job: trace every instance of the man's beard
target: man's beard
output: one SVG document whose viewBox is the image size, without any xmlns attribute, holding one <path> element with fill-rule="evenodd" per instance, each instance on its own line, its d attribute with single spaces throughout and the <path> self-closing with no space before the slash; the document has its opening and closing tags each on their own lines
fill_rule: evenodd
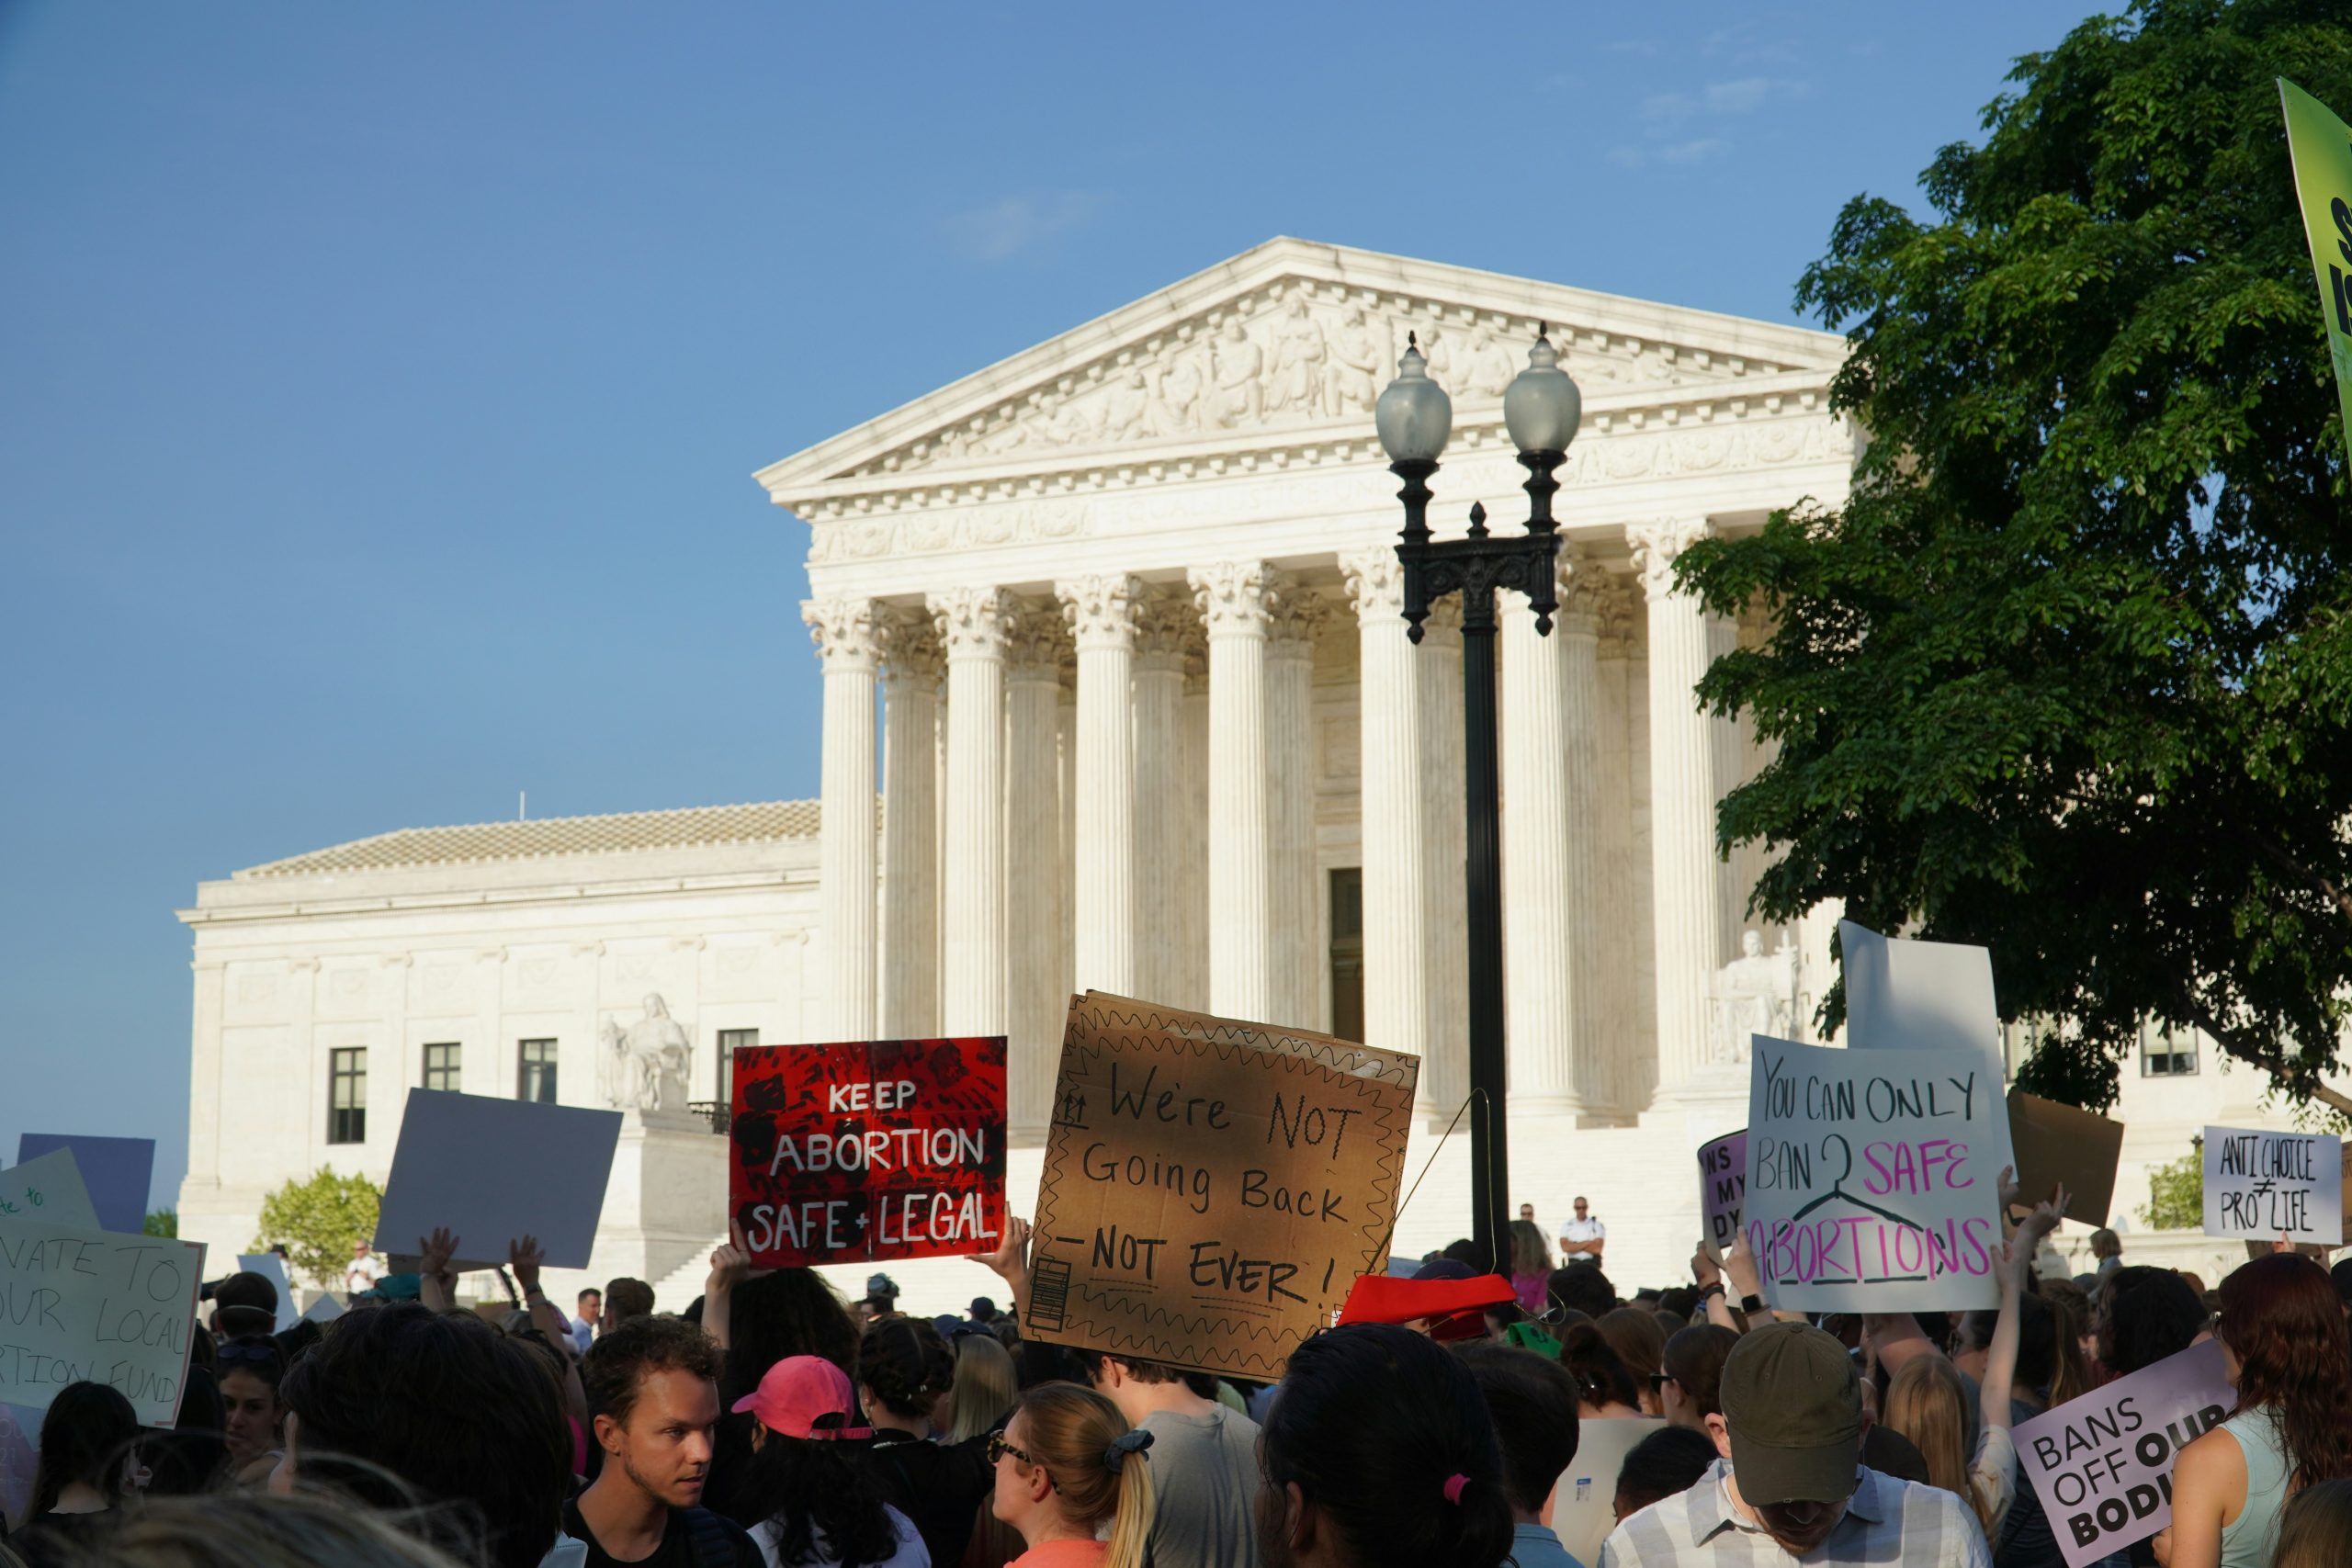
<svg viewBox="0 0 2352 1568">
<path fill-rule="evenodd" d="M 685 1507 L 694 1506 L 692 1501 L 681 1502 L 673 1500 L 671 1493 L 683 1487 L 689 1479 L 697 1482 L 707 1481 L 707 1472 L 694 1477 L 680 1476 L 673 1478 L 666 1487 L 657 1483 L 638 1469 L 630 1457 L 624 1456 L 621 1462 L 624 1472 L 630 1481 L 643 1492 L 666 1506 Z"/>
<path fill-rule="evenodd" d="M 1835 1503 L 1795 1503 L 1754 1506 L 1758 1519 L 1771 1538 L 1793 1556 L 1801 1556 L 1819 1546 L 1843 1519 L 1847 1505 L 1842 1501 Z"/>
</svg>

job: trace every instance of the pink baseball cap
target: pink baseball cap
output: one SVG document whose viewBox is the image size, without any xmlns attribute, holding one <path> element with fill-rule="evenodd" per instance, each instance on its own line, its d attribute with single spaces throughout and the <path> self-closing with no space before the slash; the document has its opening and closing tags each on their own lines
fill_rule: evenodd
<svg viewBox="0 0 2352 1568">
<path fill-rule="evenodd" d="M 848 1425 L 854 1417 L 854 1397 L 849 1379 L 836 1365 L 821 1358 L 803 1355 L 785 1359 L 769 1369 L 754 1392 L 733 1404 L 734 1413 L 751 1413 L 767 1428 L 788 1438 L 810 1440 L 871 1438 L 871 1427 Z"/>
</svg>

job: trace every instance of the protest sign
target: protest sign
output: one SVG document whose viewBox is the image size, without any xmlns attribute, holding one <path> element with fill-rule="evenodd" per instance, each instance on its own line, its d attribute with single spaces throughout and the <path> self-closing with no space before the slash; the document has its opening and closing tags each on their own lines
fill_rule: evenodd
<svg viewBox="0 0 2352 1568">
<path fill-rule="evenodd" d="M 1006 1039 L 996 1036 L 739 1048 L 734 1064 L 729 1207 L 754 1265 L 768 1267 L 965 1255 L 995 1251 L 1003 1235 L 1005 1208 Z"/>
<path fill-rule="evenodd" d="M 1698 1155 L 1702 1186 L 1702 1245 L 1709 1255 L 1719 1260 L 1739 1233 L 1747 1178 L 1747 1133 L 1744 1129 L 1702 1144 Z"/>
<path fill-rule="evenodd" d="M 2023 1201 L 2031 1204 L 2049 1199 L 2063 1185 L 2069 1195 L 2065 1218 L 2099 1227 L 2107 1224 L 2125 1128 L 2120 1122 L 2014 1089 L 2008 1096 L 2008 1119 L 2018 1188 Z"/>
<path fill-rule="evenodd" d="M 68 1229 L 0 1217 L 0 1402 L 45 1411 L 62 1387 L 88 1380 L 115 1387 L 130 1401 L 141 1425 L 166 1427 L 174 1426 L 191 1347 L 205 1249 L 200 1245 L 138 1235 Z"/>
<path fill-rule="evenodd" d="M 1966 1048 L 1998 1055 L 1999 1021 L 1988 950 L 1975 946 L 1887 938 L 1849 920 L 1838 924 L 1849 1045 L 1860 1049 Z"/>
<path fill-rule="evenodd" d="M 2322 304 L 2323 330 L 2338 388 L 2340 414 L 2347 452 L 2352 454 L 2352 128 L 2323 103 L 2282 77 L 2278 79 L 2294 178 Z"/>
<path fill-rule="evenodd" d="M 303 1315 L 295 1304 L 294 1292 L 286 1271 L 283 1258 L 274 1251 L 256 1255 L 239 1255 L 239 1269 L 262 1274 L 272 1281 L 277 1291 L 277 1304 L 274 1330 L 282 1333 L 300 1321 Z"/>
<path fill-rule="evenodd" d="M 2335 1135 L 2207 1126 L 2203 1142 L 2204 1235 L 2267 1240 L 2283 1236 L 2336 1246 L 2343 1234 L 2341 1144 Z"/>
<path fill-rule="evenodd" d="M 1996 1265 L 2002 1238 L 1996 1186 L 1999 1168 L 2008 1163 L 2006 1110 L 1980 1050 L 1855 1051 L 1808 1046 L 1758 1035 L 1753 1049 L 1744 1228 L 1770 1303 L 1785 1309 L 1882 1312 L 1995 1306 L 1997 1300 Z"/>
<path fill-rule="evenodd" d="M 1340 1306 L 1359 1276 L 1380 1272 L 1393 1228 L 1419 1059 L 1341 1041 L 1091 993 L 1073 999 L 1067 1019 L 1033 1240 L 1033 1282 L 1023 1332 L 1040 1340 L 1266 1381 L 1278 1378 L 1291 1350 Z"/>
<path fill-rule="evenodd" d="M 324 1325 L 345 1314 L 345 1309 L 333 1292 L 323 1292 L 300 1315 L 303 1320 Z"/>
<path fill-rule="evenodd" d="M 412 1088 L 408 1095 L 372 1244 L 384 1255 L 412 1255 L 420 1239 L 444 1225 L 458 1239 L 460 1250 L 452 1266 L 461 1272 L 503 1266 L 510 1243 L 528 1234 L 537 1240 L 548 1267 L 582 1269 L 589 1260 L 620 1127 L 620 1112 Z"/>
<path fill-rule="evenodd" d="M 1557 1478 L 1552 1499 L 1551 1527 L 1561 1545 L 1577 1563 L 1596 1563 L 1600 1545 L 1619 1523 L 1614 1511 L 1620 1472 L 1632 1449 L 1668 1425 L 1662 1417 L 1636 1417 L 1581 1421 L 1575 1453 L 1569 1468 Z"/>
<path fill-rule="evenodd" d="M 2222 1421 L 2235 1402 L 2219 1343 L 2207 1340 L 2018 1425 L 2013 1435 L 2021 1468 L 2042 1502 L 2068 1568 L 2081 1568 L 2153 1536 L 2169 1524 L 2173 1468 L 2179 1448 Z"/>
<path fill-rule="evenodd" d="M 102 1229 L 70 1148 L 58 1148 L 0 1172 L 0 1218 L 21 1218 L 69 1229 L 92 1230 Z"/>
<path fill-rule="evenodd" d="M 21 1134 L 17 1158 L 23 1164 L 55 1151 L 70 1149 L 81 1181 L 101 1228 L 122 1234 L 140 1234 L 144 1227 L 155 1146 L 153 1139 L 28 1133 Z"/>
</svg>

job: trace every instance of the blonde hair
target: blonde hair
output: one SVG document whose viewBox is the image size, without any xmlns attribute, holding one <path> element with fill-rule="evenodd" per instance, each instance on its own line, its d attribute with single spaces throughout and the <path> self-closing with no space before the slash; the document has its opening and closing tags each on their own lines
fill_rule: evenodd
<svg viewBox="0 0 2352 1568">
<path fill-rule="evenodd" d="M 325 1496 L 311 1495 L 279 1495 L 250 1491 L 158 1498 L 123 1515 L 123 1523 L 106 1537 L 102 1560 L 112 1568 L 311 1568 L 328 1562 L 342 1568 L 462 1568 L 457 1560 L 395 1529 L 378 1514 Z"/>
<path fill-rule="evenodd" d="M 1508 1232 L 1510 1272 L 1521 1275 L 1548 1273 L 1552 1265 L 1549 1245 L 1541 1228 L 1531 1220 L 1511 1220 Z"/>
<path fill-rule="evenodd" d="M 1154 1485 L 1148 1453 L 1127 1452 L 1115 1469 L 1111 1462 L 1111 1443 L 1132 1428 L 1109 1397 L 1069 1382 L 1049 1382 L 1036 1385 L 1021 1396 L 1017 1410 L 1025 1416 L 1025 1446 L 1050 1475 L 1059 1510 L 1070 1523 L 1097 1530 L 1106 1519 L 1112 1524 L 1104 1568 L 1142 1568 L 1154 1509 Z"/>
<path fill-rule="evenodd" d="M 2343 1541 L 2352 1531 L 2352 1480 L 2338 1479 L 2308 1485 L 2290 1497 L 2281 1514 L 2272 1568 L 2333 1568 L 2343 1561 Z"/>
<path fill-rule="evenodd" d="M 956 1362 L 954 1382 L 954 1416 L 948 1441 L 963 1442 L 992 1432 L 1019 1398 L 1017 1371 L 1010 1354 L 992 1334 L 960 1334 L 955 1341 Z"/>
<path fill-rule="evenodd" d="M 1893 1377 L 1885 1396 L 1882 1423 L 1910 1441 L 1926 1461 L 1930 1484 L 1953 1493 L 1968 1503 L 1983 1529 L 1992 1529 L 1990 1500 L 1978 1495 L 1969 1472 L 1974 1446 L 1964 1388 L 1958 1371 L 1943 1357 L 1921 1354 L 1907 1361 Z"/>
</svg>

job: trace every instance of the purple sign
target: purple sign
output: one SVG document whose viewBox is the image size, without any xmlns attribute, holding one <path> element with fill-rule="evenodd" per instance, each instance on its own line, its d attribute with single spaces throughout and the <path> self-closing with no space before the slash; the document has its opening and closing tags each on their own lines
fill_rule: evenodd
<svg viewBox="0 0 2352 1568">
<path fill-rule="evenodd" d="M 1697 1152 L 1701 1177 L 1704 1249 L 1719 1260 L 1738 1234 L 1747 1185 L 1747 1133 L 1745 1128 L 1702 1144 Z"/>
<path fill-rule="evenodd" d="M 2219 1343 L 2208 1340 L 2017 1426 L 2014 1437 L 2022 1469 L 2041 1499 L 2069 1568 L 2081 1568 L 2154 1535 L 2171 1522 L 2172 1470 L 2180 1448 L 2222 1422 L 2235 1402 Z"/>
</svg>

